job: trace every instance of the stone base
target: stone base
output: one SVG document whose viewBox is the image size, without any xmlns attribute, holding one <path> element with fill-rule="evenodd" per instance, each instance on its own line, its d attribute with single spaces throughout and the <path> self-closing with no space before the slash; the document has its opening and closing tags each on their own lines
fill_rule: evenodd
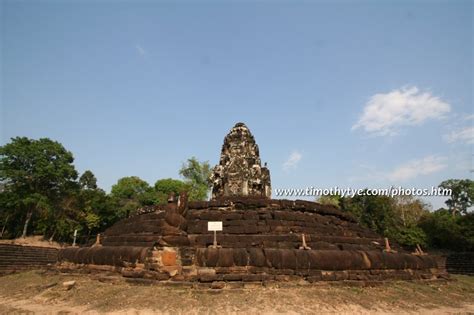
<svg viewBox="0 0 474 315">
<path fill-rule="evenodd" d="M 389 253 L 381 251 L 314 250 L 290 249 L 230 248 L 134 248 L 101 246 L 94 248 L 71 248 L 60 251 L 60 258 L 73 264 L 66 264 L 70 270 L 75 266 L 79 269 L 88 269 L 96 271 L 113 271 L 121 273 L 124 277 L 129 278 L 165 281 L 179 281 L 209 283 L 218 282 L 284 282 L 303 281 L 309 283 L 325 281 L 375 281 L 398 280 L 432 280 L 448 278 L 442 259 L 436 256 L 423 256 L 401 253 Z"/>
</svg>

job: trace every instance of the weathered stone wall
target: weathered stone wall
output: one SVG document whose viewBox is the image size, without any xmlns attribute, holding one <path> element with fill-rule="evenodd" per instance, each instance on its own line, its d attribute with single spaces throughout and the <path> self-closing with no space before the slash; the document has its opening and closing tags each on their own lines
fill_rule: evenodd
<svg viewBox="0 0 474 315">
<path fill-rule="evenodd" d="M 138 246 L 151 247 L 156 245 L 161 246 L 184 246 L 189 245 L 186 230 L 187 224 L 186 219 L 176 211 L 164 210 L 158 210 L 155 212 L 147 213 L 122 220 L 107 230 L 101 238 L 101 244 L 105 246 Z"/>
<path fill-rule="evenodd" d="M 446 263 L 446 267 L 449 273 L 457 274 L 474 275 L 474 252 L 460 252 L 458 253 L 452 253 L 447 256 Z"/>
<path fill-rule="evenodd" d="M 306 201 L 275 200 L 256 198 L 229 198 L 225 200 L 202 202 L 190 202 L 182 214 L 176 211 L 152 208 L 148 211 L 154 211 L 123 220 L 107 230 L 102 237 L 101 244 L 107 246 L 183 246 L 206 247 L 213 243 L 213 234 L 207 231 L 207 221 L 223 221 L 224 231 L 218 233 L 218 241 L 221 246 L 232 247 L 298 248 L 302 243 L 302 234 L 305 234 L 307 244 L 313 249 L 339 249 L 366 250 L 383 248 L 383 241 L 380 236 L 370 230 L 360 227 L 352 216 L 332 207 Z M 398 247 L 393 243 L 394 248 Z"/>
<path fill-rule="evenodd" d="M 418 279 L 434 279 L 447 275 L 443 269 L 439 269 L 436 257 L 396 253 L 388 253 L 377 251 L 367 251 L 313 250 L 283 249 L 235 248 L 218 248 L 196 249 L 196 262 L 199 267 L 197 271 L 197 278 L 202 282 L 215 281 L 240 281 L 283 280 L 298 277 L 309 281 L 354 280 Z"/>
<path fill-rule="evenodd" d="M 57 262 L 58 256 L 58 249 L 53 248 L 7 244 L 0 244 L 0 275 L 20 271 L 44 268 Z"/>
<path fill-rule="evenodd" d="M 135 266 L 138 264 L 144 264 L 152 248 L 147 247 L 124 246 L 97 246 L 93 247 L 81 247 L 83 248 L 72 247 L 63 249 L 59 252 L 58 259 L 60 261 L 68 261 L 81 264 L 107 265 L 120 267 Z"/>
<path fill-rule="evenodd" d="M 204 267 L 223 267 L 244 266 L 263 267 L 277 269 L 288 269 L 304 271 L 312 269 L 321 270 L 356 270 L 379 269 L 422 269 L 437 268 L 437 261 L 433 257 L 398 253 L 393 253 L 377 251 L 321 250 L 281 249 L 239 248 L 198 248 L 196 251 L 196 265 Z"/>
<path fill-rule="evenodd" d="M 223 231 L 218 233 L 217 237 L 219 245 L 226 247 L 233 247 L 237 248 L 248 247 L 277 248 L 299 248 L 302 244 L 302 234 L 305 234 L 306 244 L 313 249 L 323 249 L 360 250 L 383 249 L 383 240 L 377 234 L 356 224 L 353 217 L 332 207 L 326 207 L 313 202 L 301 201 L 253 199 L 236 199 L 227 201 L 213 202 L 190 203 L 186 213 L 188 238 L 191 246 L 200 247 L 205 247 L 212 244 L 214 235 L 207 231 L 207 221 L 223 221 Z"/>
<path fill-rule="evenodd" d="M 167 248 L 107 247 L 88 248 L 63 250 L 60 259 L 64 262 L 70 261 L 87 269 L 104 270 L 99 265 L 112 266 L 126 278 L 141 278 L 159 280 L 212 282 L 217 281 L 277 281 L 304 280 L 309 282 L 351 280 L 366 281 L 426 279 L 435 279 L 448 277 L 445 270 L 439 262 L 440 257 L 376 251 L 322 250 L 244 248 L 197 248 L 189 247 Z M 60 268 L 67 269 L 72 267 L 63 263 Z"/>
</svg>

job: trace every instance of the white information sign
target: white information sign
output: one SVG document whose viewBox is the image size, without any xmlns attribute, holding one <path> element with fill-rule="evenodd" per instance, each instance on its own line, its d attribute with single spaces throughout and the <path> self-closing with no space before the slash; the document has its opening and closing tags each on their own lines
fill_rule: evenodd
<svg viewBox="0 0 474 315">
<path fill-rule="evenodd" d="M 221 231 L 223 230 L 222 225 L 222 221 L 209 221 L 208 224 L 208 231 Z"/>
</svg>

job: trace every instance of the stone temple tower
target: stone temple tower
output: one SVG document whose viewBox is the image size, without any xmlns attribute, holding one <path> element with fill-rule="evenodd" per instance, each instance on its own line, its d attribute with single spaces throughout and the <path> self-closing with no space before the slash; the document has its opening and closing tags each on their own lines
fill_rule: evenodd
<svg viewBox="0 0 474 315">
<path fill-rule="evenodd" d="M 221 153 L 220 162 L 214 168 L 210 178 L 213 185 L 212 192 L 212 200 L 228 197 L 241 196 L 246 196 L 271 198 L 271 188 L 270 173 L 266 166 L 262 167 L 259 155 L 259 149 L 253 136 L 247 126 L 243 123 L 237 123 L 230 131 L 225 138 Z"/>
</svg>

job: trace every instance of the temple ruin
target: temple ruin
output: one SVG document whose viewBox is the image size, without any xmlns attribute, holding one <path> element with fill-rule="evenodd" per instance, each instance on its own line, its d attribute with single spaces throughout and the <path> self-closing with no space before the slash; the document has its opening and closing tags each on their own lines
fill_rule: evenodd
<svg viewBox="0 0 474 315">
<path fill-rule="evenodd" d="M 374 282 L 396 279 L 425 279 L 432 280 L 447 277 L 443 260 L 437 256 L 409 252 L 394 243 L 389 245 L 387 240 L 376 233 L 359 225 L 353 216 L 334 207 L 304 200 L 271 200 L 270 171 L 261 164 L 258 147 L 249 129 L 242 123 L 237 123 L 224 139 L 219 163 L 214 169 L 211 177 L 213 184 L 211 201 L 188 201 L 185 192 L 177 198 L 170 198 L 168 205 L 147 207 L 139 210 L 136 215 L 120 221 L 108 229 L 95 243 L 89 246 L 65 248 L 59 252 L 60 262 L 58 268 L 65 270 L 78 269 L 115 271 L 130 279 L 140 279 L 154 281 L 181 281 L 225 285 L 231 283 L 286 281 L 298 280 L 310 283 L 320 281 L 343 281 Z M 223 230 L 217 233 L 218 248 L 213 246 L 213 233 L 207 229 L 210 221 L 222 222 Z"/>
<path fill-rule="evenodd" d="M 252 134 L 244 123 L 237 123 L 226 136 L 222 147 L 220 161 L 218 165 L 214 167 L 211 177 L 212 187 L 212 200 L 233 196 L 250 196 L 271 198 L 270 172 L 266 166 L 262 167 L 259 153 L 259 149 Z"/>
</svg>

